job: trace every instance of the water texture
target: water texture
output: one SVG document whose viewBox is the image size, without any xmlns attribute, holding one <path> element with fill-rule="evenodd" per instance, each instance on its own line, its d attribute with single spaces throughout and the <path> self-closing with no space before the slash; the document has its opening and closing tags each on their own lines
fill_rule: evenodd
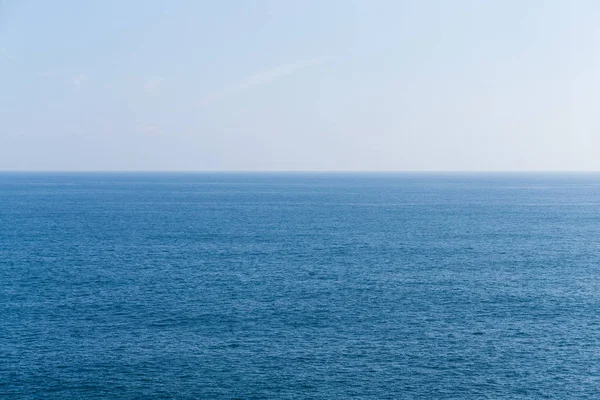
<svg viewBox="0 0 600 400">
<path fill-rule="evenodd" d="M 109 398 L 114 399 L 176 398 L 187 399 L 424 399 L 588 399 L 600 397 L 600 174 L 307 174 L 143 173 L 133 174 L 1 173 L 0 178 L 0 397 L 31 399 Z"/>
</svg>

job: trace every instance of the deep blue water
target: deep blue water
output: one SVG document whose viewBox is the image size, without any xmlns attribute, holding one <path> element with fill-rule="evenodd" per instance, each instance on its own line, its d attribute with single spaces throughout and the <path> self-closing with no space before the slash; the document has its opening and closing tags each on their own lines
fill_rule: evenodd
<svg viewBox="0 0 600 400">
<path fill-rule="evenodd" d="M 55 174 L 0 173 L 0 397 L 66 399 L 78 398 L 285 399 L 412 399 L 538 399 L 588 399 L 600 397 L 600 175 L 360 174 Z"/>
</svg>

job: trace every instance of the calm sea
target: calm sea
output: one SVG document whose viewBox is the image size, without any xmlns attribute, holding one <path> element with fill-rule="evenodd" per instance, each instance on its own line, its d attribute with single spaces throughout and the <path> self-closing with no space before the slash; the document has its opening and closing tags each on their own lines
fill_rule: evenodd
<svg viewBox="0 0 600 400">
<path fill-rule="evenodd" d="M 155 398 L 206 399 L 484 399 L 588 399 L 600 397 L 600 174 L 548 174 L 114 174 L 4 173 L 0 175 L 0 397 L 24 399 Z"/>
</svg>

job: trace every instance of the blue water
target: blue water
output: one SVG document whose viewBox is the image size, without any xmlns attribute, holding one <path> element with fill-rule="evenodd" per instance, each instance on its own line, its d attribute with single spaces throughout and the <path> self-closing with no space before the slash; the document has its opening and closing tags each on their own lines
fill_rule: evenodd
<svg viewBox="0 0 600 400">
<path fill-rule="evenodd" d="M 53 174 L 0 173 L 0 397 L 34 399 L 110 398 L 115 399 L 177 398 L 186 399 L 348 399 L 494 399 L 588 399 L 600 397 L 600 175 L 444 174 Z"/>
</svg>

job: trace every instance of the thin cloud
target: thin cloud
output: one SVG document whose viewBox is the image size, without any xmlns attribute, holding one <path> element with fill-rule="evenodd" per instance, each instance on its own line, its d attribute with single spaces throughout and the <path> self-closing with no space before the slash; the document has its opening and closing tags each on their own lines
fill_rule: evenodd
<svg viewBox="0 0 600 400">
<path fill-rule="evenodd" d="M 157 125 L 147 125 L 142 128 L 142 130 L 146 135 L 153 136 L 159 136 L 163 134 L 165 132 Z"/>
<path fill-rule="evenodd" d="M 203 98 L 200 102 L 201 105 L 206 105 L 251 88 L 272 82 L 297 72 L 306 68 L 320 64 L 325 60 L 322 58 L 314 58 L 293 63 L 285 64 L 266 70 L 251 76 L 245 80 L 235 84 L 230 85 Z"/>
<path fill-rule="evenodd" d="M 152 94 L 158 91 L 162 85 L 164 78 L 160 77 L 155 77 L 148 79 L 144 84 L 144 92 L 147 94 Z"/>
<path fill-rule="evenodd" d="M 80 74 L 73 76 L 72 81 L 74 85 L 78 88 L 82 86 L 88 79 L 88 78 L 87 74 L 83 73 L 80 73 Z"/>
<path fill-rule="evenodd" d="M 16 60 L 16 57 L 11 54 L 10 53 L 6 48 L 2 47 L 0 47 L 0 56 L 9 60 L 14 61 Z"/>
</svg>

